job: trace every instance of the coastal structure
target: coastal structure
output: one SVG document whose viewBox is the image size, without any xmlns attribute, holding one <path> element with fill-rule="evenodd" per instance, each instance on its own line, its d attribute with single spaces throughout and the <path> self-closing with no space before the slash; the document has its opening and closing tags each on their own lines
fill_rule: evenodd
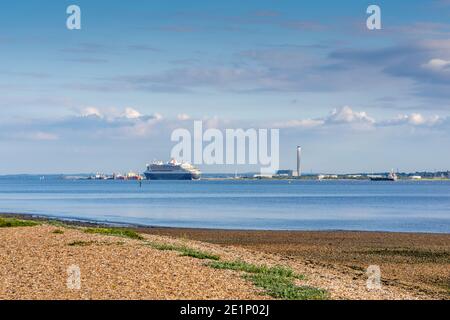
<svg viewBox="0 0 450 320">
<path fill-rule="evenodd" d="M 339 176 L 334 174 L 329 174 L 323 175 L 325 174 L 321 174 L 317 176 L 318 181 L 319 180 L 321 180 L 330 179 L 328 180 L 335 179 L 339 179 Z"/>
<path fill-rule="evenodd" d="M 279 170 L 276 172 L 276 176 L 279 177 L 292 177 L 297 173 L 293 170 Z"/>
<path fill-rule="evenodd" d="M 284 178 L 301 177 L 302 173 L 301 172 L 301 162 L 302 148 L 303 147 L 297 146 L 296 152 L 297 160 L 297 165 L 296 170 L 286 169 L 288 170 L 284 169 L 279 170 L 276 172 L 275 177 L 280 178 Z M 267 176 L 264 177 L 268 178 Z"/>
<path fill-rule="evenodd" d="M 301 177 L 302 173 L 301 172 L 301 158 L 302 148 L 303 147 L 299 146 L 297 148 L 297 177 Z"/>
<path fill-rule="evenodd" d="M 200 179 L 201 175 L 200 170 L 193 166 L 189 163 L 180 163 L 173 159 L 168 162 L 164 163 L 160 161 L 155 162 L 149 165 L 147 165 L 147 169 L 144 174 L 147 180 L 196 180 Z"/>
<path fill-rule="evenodd" d="M 77 180 L 142 180 L 143 178 L 144 177 L 139 174 L 134 172 L 130 172 L 125 175 L 123 175 L 119 173 L 114 173 L 111 175 L 104 174 L 100 173 L 96 173 L 95 175 L 91 175 L 87 177 L 82 176 L 80 177 L 74 176 L 76 177 L 65 177 L 66 179 Z"/>
</svg>

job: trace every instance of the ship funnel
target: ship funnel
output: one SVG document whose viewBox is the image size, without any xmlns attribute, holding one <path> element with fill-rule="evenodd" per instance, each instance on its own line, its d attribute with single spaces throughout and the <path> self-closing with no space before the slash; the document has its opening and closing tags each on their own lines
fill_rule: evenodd
<svg viewBox="0 0 450 320">
<path fill-rule="evenodd" d="M 298 146 L 297 149 L 297 176 L 300 177 L 302 173 L 301 172 L 301 157 L 302 147 Z"/>
</svg>

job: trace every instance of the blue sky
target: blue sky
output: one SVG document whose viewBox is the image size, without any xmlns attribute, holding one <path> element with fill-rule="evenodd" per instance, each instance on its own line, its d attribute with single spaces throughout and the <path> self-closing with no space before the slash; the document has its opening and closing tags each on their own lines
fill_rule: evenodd
<svg viewBox="0 0 450 320">
<path fill-rule="evenodd" d="M 0 145 L 2 151 L 0 173 L 36 173 L 140 170 L 151 159 L 168 159 L 171 147 L 170 132 L 177 127 L 190 127 L 194 119 L 204 119 L 211 128 L 281 128 L 281 164 L 286 168 L 295 166 L 295 146 L 300 143 L 305 149 L 304 170 L 318 172 L 385 171 L 395 167 L 405 171 L 448 169 L 450 130 L 450 1 L 333 1 L 151 1 L 19 1 L 2 5 L 0 12 Z M 366 8 L 371 4 L 380 5 L 382 12 L 382 30 L 370 31 L 366 28 Z M 82 13 L 82 30 L 66 30 L 66 7 L 72 4 L 80 5 Z M 204 171 L 230 171 L 251 169 L 204 167 Z"/>
</svg>

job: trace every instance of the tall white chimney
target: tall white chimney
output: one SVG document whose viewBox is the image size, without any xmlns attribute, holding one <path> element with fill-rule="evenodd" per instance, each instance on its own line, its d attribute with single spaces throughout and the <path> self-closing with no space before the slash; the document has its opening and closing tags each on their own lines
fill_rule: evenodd
<svg viewBox="0 0 450 320">
<path fill-rule="evenodd" d="M 297 176 L 300 177 L 302 175 L 301 170 L 301 153 L 302 149 L 299 145 L 297 148 Z"/>
</svg>

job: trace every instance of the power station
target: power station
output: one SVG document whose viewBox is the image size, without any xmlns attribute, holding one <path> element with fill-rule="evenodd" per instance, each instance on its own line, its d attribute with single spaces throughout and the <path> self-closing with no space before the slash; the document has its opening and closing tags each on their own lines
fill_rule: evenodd
<svg viewBox="0 0 450 320">
<path fill-rule="evenodd" d="M 281 177 L 300 177 L 302 176 L 301 165 L 302 147 L 298 145 L 296 150 L 297 152 L 297 164 L 296 171 L 291 169 L 292 170 L 278 170 L 276 174 L 276 176 Z"/>
</svg>

